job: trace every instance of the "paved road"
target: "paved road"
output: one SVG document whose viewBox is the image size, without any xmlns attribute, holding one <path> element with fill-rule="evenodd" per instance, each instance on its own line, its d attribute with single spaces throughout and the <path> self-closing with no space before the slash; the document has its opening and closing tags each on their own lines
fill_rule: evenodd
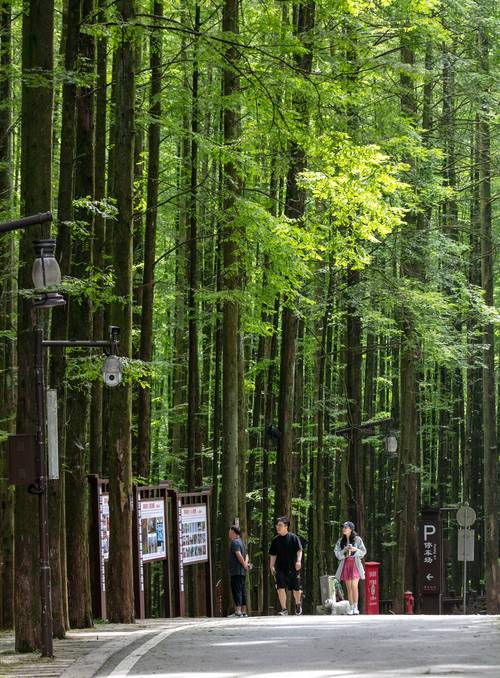
<svg viewBox="0 0 500 678">
<path fill-rule="evenodd" d="M 261 618 L 226 620 L 209 620 L 184 625 L 181 621 L 173 628 L 150 635 L 146 641 L 115 658 L 98 672 L 98 677 L 124 678 L 129 675 L 138 678 L 296 678 L 409 678 L 428 675 L 476 678 L 500 678 L 500 618 L 480 616 L 414 616 L 344 617 L 305 616 L 282 618 Z"/>
</svg>

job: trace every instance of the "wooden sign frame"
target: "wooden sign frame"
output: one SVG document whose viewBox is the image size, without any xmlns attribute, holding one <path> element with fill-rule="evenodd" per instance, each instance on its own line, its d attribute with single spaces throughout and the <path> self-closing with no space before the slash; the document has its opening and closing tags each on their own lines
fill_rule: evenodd
<svg viewBox="0 0 500 678">
<path fill-rule="evenodd" d="M 168 511 L 168 484 L 162 484 L 151 486 L 139 486 L 134 488 L 134 512 L 133 517 L 134 521 L 133 532 L 134 572 L 134 588 L 135 614 L 137 619 L 144 619 L 146 607 L 145 601 L 144 568 L 153 562 L 161 561 L 163 566 L 164 612 L 166 617 L 170 617 L 172 608 L 170 594 L 170 578 L 168 536 L 169 532 Z M 142 546 L 142 512 L 141 503 L 149 500 L 163 502 L 165 554 L 145 561 Z"/>
<path fill-rule="evenodd" d="M 202 504 L 206 505 L 207 535 L 207 545 L 208 557 L 205 563 L 198 563 L 204 566 L 205 576 L 205 592 L 206 613 L 208 617 L 214 617 L 214 597 L 212 573 L 212 556 L 210 526 L 211 510 L 211 496 L 212 492 L 211 488 L 200 492 L 190 492 L 180 493 L 173 490 L 169 492 L 173 502 L 174 548 L 177 554 L 174 565 L 175 579 L 176 583 L 174 595 L 174 601 L 176 616 L 185 616 L 186 612 L 184 577 L 184 567 L 190 567 L 190 563 L 184 563 L 183 556 L 183 536 L 182 507 L 193 506 Z"/>
</svg>

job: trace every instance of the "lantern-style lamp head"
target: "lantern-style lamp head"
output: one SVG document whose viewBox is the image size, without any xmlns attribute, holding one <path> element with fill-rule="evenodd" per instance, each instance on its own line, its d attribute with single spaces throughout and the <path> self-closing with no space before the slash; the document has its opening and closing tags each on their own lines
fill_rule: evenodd
<svg viewBox="0 0 500 678">
<path fill-rule="evenodd" d="M 56 241 L 52 239 L 34 241 L 35 257 L 32 270 L 32 275 L 35 291 L 41 294 L 39 299 L 33 303 L 35 306 L 48 308 L 65 304 L 65 300 L 56 290 L 61 281 L 61 272 L 55 256 Z"/>
<path fill-rule="evenodd" d="M 398 441 L 394 431 L 389 431 L 385 437 L 385 451 L 389 457 L 393 458 L 397 456 L 398 446 Z"/>
</svg>

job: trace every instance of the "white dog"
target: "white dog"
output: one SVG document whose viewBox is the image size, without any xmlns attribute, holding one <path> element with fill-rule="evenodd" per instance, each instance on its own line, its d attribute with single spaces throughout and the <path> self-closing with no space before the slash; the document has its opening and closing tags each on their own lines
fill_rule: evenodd
<svg viewBox="0 0 500 678">
<path fill-rule="evenodd" d="M 327 599 L 325 602 L 325 608 L 330 609 L 331 615 L 347 615 L 348 611 L 349 611 L 350 607 L 349 601 L 343 600 L 337 602 L 331 599 Z"/>
</svg>

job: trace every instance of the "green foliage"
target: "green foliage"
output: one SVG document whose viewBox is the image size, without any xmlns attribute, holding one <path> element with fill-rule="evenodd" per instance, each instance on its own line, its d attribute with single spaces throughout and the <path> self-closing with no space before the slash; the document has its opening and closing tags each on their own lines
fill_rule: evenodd
<svg viewBox="0 0 500 678">
<path fill-rule="evenodd" d="M 364 246 L 366 242 L 377 242 L 402 223 L 405 210 L 402 206 L 408 186 L 397 177 L 405 168 L 404 164 L 393 162 L 376 145 L 358 146 L 346 135 L 325 136 L 321 135 L 311 150 L 311 169 L 302 174 L 303 186 L 310 190 L 314 198 L 314 203 L 307 216 L 328 240 L 328 247 L 337 265 L 354 268 L 359 268 L 368 263 L 371 259 Z"/>
</svg>

